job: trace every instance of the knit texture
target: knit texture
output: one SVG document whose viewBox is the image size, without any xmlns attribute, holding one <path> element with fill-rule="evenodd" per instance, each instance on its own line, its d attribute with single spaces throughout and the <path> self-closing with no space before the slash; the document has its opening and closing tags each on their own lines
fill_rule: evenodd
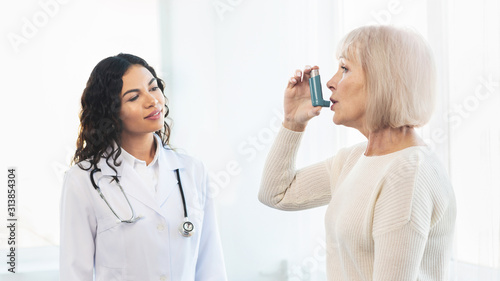
<svg viewBox="0 0 500 281">
<path fill-rule="evenodd" d="M 299 210 L 328 205 L 325 217 L 327 258 L 327 277 L 329 281 L 335 280 L 350 281 L 361 280 L 365 281 L 374 280 L 380 281 L 401 280 L 439 281 L 448 279 L 448 262 L 450 261 L 456 212 L 456 204 L 452 187 L 445 171 L 436 156 L 426 146 L 415 146 L 382 156 L 365 157 L 366 142 L 342 149 L 335 156 L 321 162 L 296 171 L 295 161 L 302 134 L 282 127 L 269 153 L 264 170 L 258 199 L 268 206 L 283 210 Z"/>
</svg>

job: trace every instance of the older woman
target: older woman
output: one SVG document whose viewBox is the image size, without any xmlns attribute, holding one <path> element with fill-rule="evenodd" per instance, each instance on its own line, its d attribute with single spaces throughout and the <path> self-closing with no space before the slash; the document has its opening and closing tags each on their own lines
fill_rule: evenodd
<svg viewBox="0 0 500 281">
<path fill-rule="evenodd" d="M 304 71 L 297 70 L 286 87 L 284 102 L 285 120 L 268 156 L 262 179 L 259 200 L 268 206 L 283 210 L 298 210 L 328 205 L 325 218 L 327 253 L 327 280 L 447 280 L 447 267 L 451 254 L 456 208 L 454 194 L 446 172 L 435 155 L 413 129 L 423 125 L 431 118 L 435 92 L 435 69 L 430 49 L 421 36 L 412 31 L 386 26 L 368 26 L 353 30 L 341 42 L 337 55 L 339 62 L 338 72 L 326 83 L 330 90 L 334 123 L 358 129 L 368 141 L 341 150 L 333 157 L 311 166 L 296 171 L 294 162 L 301 138 L 309 120 L 319 114 L 321 107 L 313 107 L 310 100 L 308 80 L 312 68 L 306 67 Z"/>
</svg>

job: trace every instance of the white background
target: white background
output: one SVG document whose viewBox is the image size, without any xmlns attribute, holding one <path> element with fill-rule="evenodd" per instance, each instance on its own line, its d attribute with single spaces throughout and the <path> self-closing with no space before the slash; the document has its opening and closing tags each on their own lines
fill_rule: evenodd
<svg viewBox="0 0 500 281">
<path fill-rule="evenodd" d="M 102 58 L 124 52 L 135 54 L 147 60 L 167 83 L 166 91 L 173 120 L 172 146 L 201 160 L 210 168 L 229 280 L 325 280 L 323 208 L 299 212 L 281 212 L 264 206 L 256 199 L 266 153 L 281 123 L 283 90 L 291 73 L 307 64 L 319 65 L 323 85 L 333 75 L 337 63 L 334 55 L 339 39 L 355 27 L 376 23 L 412 26 L 427 38 L 435 53 L 439 79 L 438 104 L 433 120 L 420 132 L 438 155 L 450 174 L 457 195 L 458 211 L 452 280 L 500 280 L 500 85 L 500 9 L 498 0 L 469 1 L 379 0 L 332 1 L 322 0 L 301 1 L 297 0 L 263 1 L 234 0 L 206 1 L 158 0 L 132 1 L 31 0 L 14 2 L 3 1 L 0 5 L 1 88 L 0 117 L 1 130 L 0 162 L 4 177 L 9 166 L 18 170 L 19 273 L 7 275 L 14 280 L 23 280 L 33 274 L 40 280 L 56 280 L 59 221 L 59 201 L 63 174 L 74 152 L 78 128 L 79 99 L 92 69 Z M 326 107 L 319 117 L 311 121 L 303 140 L 297 165 L 301 167 L 324 159 L 343 147 L 364 140 L 357 131 L 333 125 L 333 113 Z M 7 228 L 0 227 L 0 261 L 5 259 Z M 6 217 L 6 185 L 0 189 L 0 218 Z M 0 276 L 7 272 L 6 263 L 0 262 Z M 323 86 L 325 98 L 330 94 Z"/>
</svg>

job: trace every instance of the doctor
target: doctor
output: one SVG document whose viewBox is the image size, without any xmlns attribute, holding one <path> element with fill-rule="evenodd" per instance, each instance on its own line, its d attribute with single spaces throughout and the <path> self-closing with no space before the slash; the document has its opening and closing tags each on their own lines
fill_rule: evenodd
<svg viewBox="0 0 500 281">
<path fill-rule="evenodd" d="M 76 152 L 73 160 L 76 164 L 67 171 L 64 181 L 61 204 L 60 281 L 93 280 L 169 280 L 178 281 L 197 280 L 210 281 L 227 280 L 221 245 L 217 228 L 213 203 L 207 196 L 208 181 L 207 172 L 200 162 L 188 156 L 176 153 L 168 147 L 170 128 L 164 119 L 168 114 L 163 82 L 143 59 L 129 54 L 121 54 L 105 59 L 98 63 L 91 74 L 81 99 L 80 127 Z"/>
</svg>

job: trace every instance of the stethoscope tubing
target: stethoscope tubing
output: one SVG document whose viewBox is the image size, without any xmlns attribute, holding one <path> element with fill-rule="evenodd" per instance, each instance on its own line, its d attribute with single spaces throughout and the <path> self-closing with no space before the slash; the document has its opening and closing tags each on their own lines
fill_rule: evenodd
<svg viewBox="0 0 500 281">
<path fill-rule="evenodd" d="M 175 170 L 178 182 L 178 184 L 180 192 L 182 199 L 183 204 L 184 216 L 186 218 L 188 218 L 187 208 L 186 205 L 185 198 L 182 185 L 180 178 L 179 171 L 179 169 L 177 169 Z"/>
<path fill-rule="evenodd" d="M 114 210 L 109 203 L 101 191 L 100 187 L 96 183 L 94 179 L 94 174 L 102 170 L 96 167 L 90 173 L 90 179 L 92 184 L 94 188 L 99 194 L 113 214 L 118 218 L 120 222 L 127 223 L 133 223 L 141 218 L 140 216 L 138 217 L 135 216 L 135 212 L 128 198 L 123 189 L 117 176 L 111 176 L 115 180 L 127 202 L 132 213 L 131 219 L 126 220 L 122 219 Z M 180 177 L 179 169 L 175 170 L 183 205 L 184 217 L 184 221 L 180 226 L 179 230 L 182 235 L 186 237 L 190 237 L 193 233 L 194 229 L 194 225 L 189 221 L 186 203 L 181 180 Z"/>
<path fill-rule="evenodd" d="M 91 182 L 95 189 L 96 189 L 100 196 L 105 202 L 114 215 L 120 220 L 120 222 L 128 223 L 132 223 L 140 219 L 140 217 L 136 217 L 135 215 L 135 211 L 132 206 L 121 185 L 117 176 L 113 176 L 114 181 L 115 180 L 127 202 L 132 213 L 131 218 L 130 218 L 126 220 L 122 219 L 114 210 L 109 203 L 102 192 L 101 191 L 100 187 L 95 183 L 94 178 L 94 173 L 97 172 L 101 171 L 100 169 L 96 168 L 91 171 L 90 177 L 91 181 Z"/>
</svg>

